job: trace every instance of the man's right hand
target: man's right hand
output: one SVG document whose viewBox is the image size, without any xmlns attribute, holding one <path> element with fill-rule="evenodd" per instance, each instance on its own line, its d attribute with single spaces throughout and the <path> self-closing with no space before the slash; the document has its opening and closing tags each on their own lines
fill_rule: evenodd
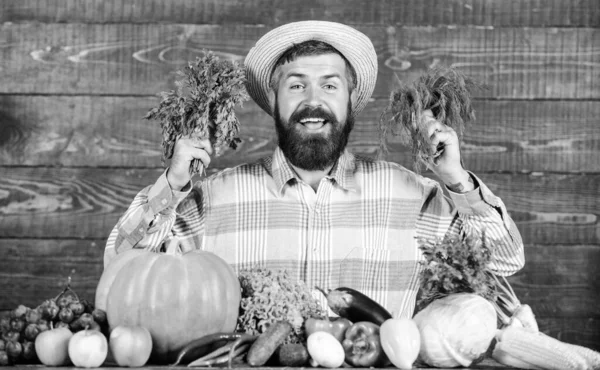
<svg viewBox="0 0 600 370">
<path fill-rule="evenodd" d="M 191 164 L 194 159 L 200 160 L 205 169 L 207 168 L 211 160 L 210 156 L 213 154 L 213 147 L 209 138 L 202 140 L 194 139 L 189 136 L 181 136 L 176 141 L 171 162 L 166 177 L 172 189 L 179 191 L 190 182 L 191 178 L 190 169 Z"/>
</svg>

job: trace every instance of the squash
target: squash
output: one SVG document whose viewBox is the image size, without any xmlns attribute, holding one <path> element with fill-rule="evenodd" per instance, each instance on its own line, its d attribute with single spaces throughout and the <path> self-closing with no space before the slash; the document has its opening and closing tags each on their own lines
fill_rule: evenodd
<svg viewBox="0 0 600 370">
<path fill-rule="evenodd" d="M 105 269 L 98 284 L 95 302 L 96 308 L 106 311 L 108 323 L 111 330 L 119 325 L 140 326 L 146 328 L 151 334 L 153 345 L 151 362 L 165 363 L 173 360 L 180 349 L 191 340 L 210 334 L 221 332 L 231 332 L 235 330 L 241 298 L 241 290 L 238 278 L 231 266 L 215 254 L 197 250 L 182 254 L 177 238 L 173 238 L 167 245 L 167 253 L 160 253 L 139 249 L 132 249 L 118 255 Z"/>
</svg>

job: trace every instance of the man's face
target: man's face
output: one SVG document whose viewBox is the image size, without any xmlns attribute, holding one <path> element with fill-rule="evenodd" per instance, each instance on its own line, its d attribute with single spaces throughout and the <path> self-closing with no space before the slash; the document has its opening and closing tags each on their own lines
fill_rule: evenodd
<svg viewBox="0 0 600 370">
<path fill-rule="evenodd" d="M 325 54 L 316 56 L 304 56 L 281 66 L 279 72 L 278 92 L 275 101 L 274 114 L 280 147 L 288 159 L 294 166 L 307 170 L 322 170 L 334 164 L 344 149 L 353 126 L 353 119 L 350 115 L 351 109 L 351 99 L 349 91 L 345 62 L 338 54 Z"/>
</svg>

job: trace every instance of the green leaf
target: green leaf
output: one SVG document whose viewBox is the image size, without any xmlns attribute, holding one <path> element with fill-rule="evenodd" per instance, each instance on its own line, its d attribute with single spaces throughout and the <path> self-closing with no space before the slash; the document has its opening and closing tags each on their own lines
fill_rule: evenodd
<svg viewBox="0 0 600 370">
<path fill-rule="evenodd" d="M 204 135 L 203 140 L 208 134 L 208 127 L 211 117 L 214 117 L 220 139 L 215 143 L 221 147 L 230 147 L 235 148 L 241 140 L 238 136 L 239 130 L 239 122 L 235 116 L 234 107 L 242 105 L 243 101 L 248 101 L 249 97 L 245 89 L 245 70 L 240 64 L 225 60 L 221 60 L 210 51 L 203 49 L 203 56 L 188 64 L 183 70 L 176 71 L 176 75 L 181 79 L 175 80 L 176 91 L 160 92 L 161 100 L 158 107 L 152 108 L 143 118 L 159 121 L 163 134 L 163 163 L 172 157 L 174 144 L 177 137 L 194 132 L 198 132 Z M 220 148 L 216 148 L 218 153 Z"/>
</svg>

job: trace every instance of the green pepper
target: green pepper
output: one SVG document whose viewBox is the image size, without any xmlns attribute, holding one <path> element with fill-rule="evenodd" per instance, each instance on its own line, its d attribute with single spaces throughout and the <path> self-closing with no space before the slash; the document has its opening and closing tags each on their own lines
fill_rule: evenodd
<svg viewBox="0 0 600 370">
<path fill-rule="evenodd" d="M 346 330 L 345 337 L 342 343 L 345 353 L 345 361 L 354 367 L 380 367 L 386 363 L 387 358 L 381 345 L 379 331 L 380 327 L 376 324 L 370 322 L 362 321 L 354 324 Z"/>
<path fill-rule="evenodd" d="M 343 318 L 339 318 L 335 320 L 323 319 L 323 320 L 312 318 L 308 318 L 305 323 L 305 329 L 307 337 L 314 332 L 323 331 L 333 335 L 341 344 L 344 339 L 346 330 L 353 324 L 347 319 Z"/>
</svg>

